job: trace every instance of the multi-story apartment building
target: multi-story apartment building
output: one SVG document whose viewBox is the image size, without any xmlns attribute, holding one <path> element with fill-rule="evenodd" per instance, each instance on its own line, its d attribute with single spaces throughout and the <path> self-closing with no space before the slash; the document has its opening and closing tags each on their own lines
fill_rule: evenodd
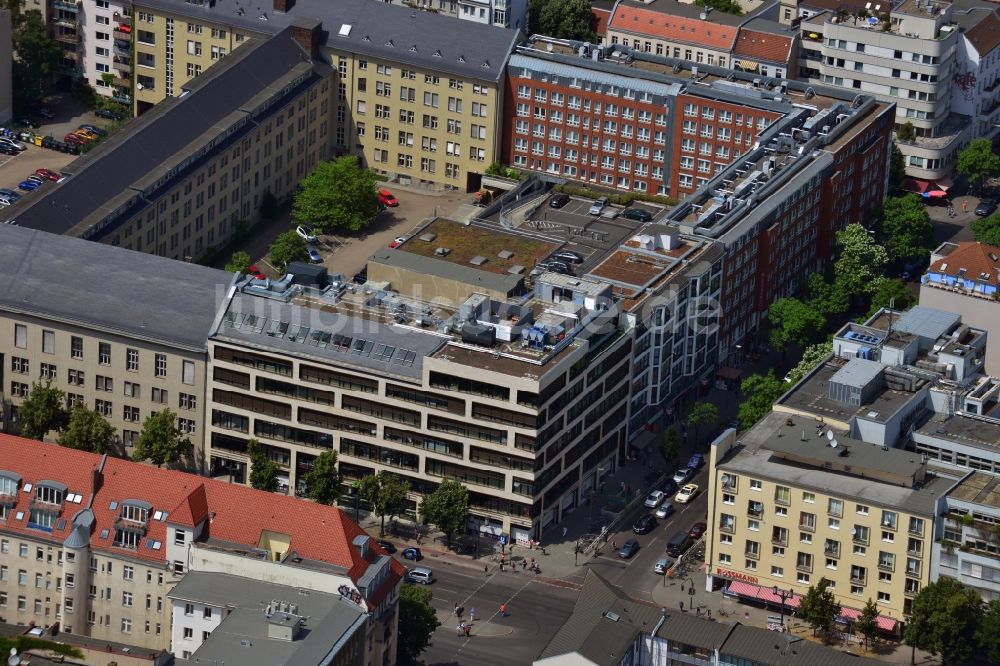
<svg viewBox="0 0 1000 666">
<path fill-rule="evenodd" d="M 203 572 L 215 579 L 227 574 L 346 597 L 366 615 L 364 665 L 394 662 L 398 590 L 404 569 L 380 550 L 371 538 L 339 509 L 123 460 L 4 435 L 0 437 L 0 569 L 0 608 L 9 623 L 54 627 L 60 632 L 163 650 L 172 649 L 179 655 L 206 638 L 192 634 L 196 621 L 177 611 L 169 596 L 189 572 Z M 172 644 L 172 629 L 178 633 L 177 644 Z M 189 641 L 183 628 L 193 629 Z"/>
<path fill-rule="evenodd" d="M 25 3 L 26 9 L 39 11 L 43 18 L 47 22 L 51 35 L 61 48 L 60 59 L 58 66 L 59 73 L 75 78 L 82 76 L 83 59 L 81 45 L 80 4 L 66 0 L 49 0 L 45 3 L 41 0 L 31 0 L 31 4 Z"/>
<path fill-rule="evenodd" d="M 393 3 L 411 8 L 417 8 L 482 24 L 527 31 L 528 23 L 528 2 L 524 0 L 419 0 L 408 2 L 400 0 L 389 0 Z"/>
<path fill-rule="evenodd" d="M 175 259 L 196 260 L 230 240 L 242 224 L 255 219 L 267 191 L 283 202 L 318 162 L 331 156 L 335 86 L 332 69 L 315 58 L 320 26 L 291 27 L 268 40 L 256 40 L 205 74 L 191 81 L 183 96 L 173 99 L 133 122 L 127 131 L 118 133 L 62 170 L 69 176 L 38 197 L 26 198 L 5 210 L 5 219 L 24 227 L 75 236 Z"/>
<path fill-rule="evenodd" d="M 935 521 L 941 500 L 957 479 L 932 472 L 919 454 L 865 443 L 831 430 L 821 419 L 773 412 L 750 430 L 737 436 L 732 428 L 711 445 L 708 491 L 710 533 L 706 543 L 707 590 L 725 586 L 730 595 L 782 604 L 773 589 L 781 590 L 788 608 L 796 608 L 805 590 L 825 577 L 841 608 L 841 621 L 855 620 L 869 598 L 879 606 L 879 628 L 886 633 L 896 633 L 910 611 L 913 598 L 930 580 Z"/>
<path fill-rule="evenodd" d="M 0 337 L 0 371 L 4 430 L 17 432 L 17 410 L 34 383 L 50 382 L 65 393 L 67 408 L 79 402 L 101 413 L 114 428 L 123 453 L 128 453 L 147 416 L 166 407 L 177 414 L 179 427 L 196 445 L 195 463 L 200 467 L 205 408 L 206 336 L 223 293 L 233 276 L 224 272 L 195 265 L 182 264 L 72 238 L 52 235 L 4 224 L 0 228 L 0 255 L 18 279 L 10 284 L 0 301 L 0 322 L 6 333 Z"/>
<path fill-rule="evenodd" d="M 1000 18 L 993 3 L 970 0 L 961 0 L 955 3 L 955 20 L 961 32 L 957 47 L 957 53 L 952 92 L 952 112 L 967 117 L 973 126 L 971 138 L 984 138 L 995 140 L 1000 129 Z"/>
<path fill-rule="evenodd" d="M 635 51 L 699 64 L 716 65 L 722 68 L 733 67 L 732 53 L 740 27 L 746 18 L 690 4 L 671 3 L 663 8 L 632 0 L 619 0 L 612 11 L 603 43 L 607 45 L 620 45 Z"/>
<path fill-rule="evenodd" d="M 103 96 L 111 97 L 122 104 L 131 106 L 132 80 L 132 37 L 131 4 L 120 0 L 90 0 L 80 3 L 75 17 L 78 22 L 76 29 L 80 39 L 78 51 L 79 69 L 85 81 Z M 65 9 L 57 9 L 55 15 L 72 22 L 73 12 Z M 53 0 L 54 5 L 65 4 L 57 0 Z"/>
<path fill-rule="evenodd" d="M 319 122 L 330 124 L 325 142 L 339 153 L 359 153 L 367 165 L 390 177 L 435 188 L 478 189 L 482 172 L 495 159 L 502 125 L 502 82 L 509 53 L 519 36 L 516 31 L 369 0 L 350 0 L 330 4 L 321 0 L 276 1 L 256 10 L 233 0 L 197 4 L 176 0 L 145 0 L 134 5 L 138 112 L 180 92 L 180 88 L 252 37 L 267 37 L 298 23 L 319 24 L 326 41 L 320 44 L 321 60 L 331 64 L 335 72 L 329 107 L 320 112 Z"/>
<path fill-rule="evenodd" d="M 1000 522 L 1000 479 L 997 475 L 979 471 L 970 471 L 943 498 L 944 509 L 938 513 L 936 533 L 939 537 L 935 542 L 932 563 L 932 580 L 949 577 L 977 590 L 986 602 L 1000 598 L 1000 550 L 997 543 L 997 526 Z"/>
<path fill-rule="evenodd" d="M 289 489 L 296 490 L 301 475 L 323 450 L 337 450 L 340 470 L 348 482 L 383 469 L 410 482 L 412 505 L 445 478 L 459 479 L 470 491 L 471 529 L 495 535 L 504 532 L 521 544 L 535 538 L 591 493 L 624 455 L 632 345 L 630 323 L 619 316 L 609 285 L 587 279 L 542 273 L 528 293 L 521 273 L 559 245 L 511 233 L 437 220 L 398 248 L 379 251 L 368 265 L 369 287 L 345 287 L 341 279 L 324 275 L 289 277 L 269 285 L 242 281 L 226 301 L 210 337 L 212 420 L 209 442 L 212 471 L 245 481 L 248 439 L 253 436 L 283 469 Z"/>
<path fill-rule="evenodd" d="M 973 136 L 973 125 L 968 118 L 953 112 L 953 76 L 956 72 L 960 34 L 952 3 L 897 0 L 882 7 L 839 12 L 826 9 L 817 12 L 805 3 L 799 7 L 801 40 L 799 77 L 811 83 L 839 86 L 858 94 L 873 96 L 884 102 L 896 104 L 896 129 L 908 123 L 914 127 L 915 137 L 896 142 L 906 159 L 907 173 L 926 188 L 932 185 L 950 188 L 949 177 L 955 155 Z"/>
</svg>

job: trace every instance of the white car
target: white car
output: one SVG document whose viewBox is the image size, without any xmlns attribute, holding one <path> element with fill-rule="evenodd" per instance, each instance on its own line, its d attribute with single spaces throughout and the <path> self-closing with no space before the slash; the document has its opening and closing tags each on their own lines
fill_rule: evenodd
<svg viewBox="0 0 1000 666">
<path fill-rule="evenodd" d="M 644 502 L 644 506 L 648 508 L 656 508 L 662 503 L 665 498 L 665 494 L 659 490 L 653 490 L 647 497 Z"/>
<path fill-rule="evenodd" d="M 595 200 L 591 206 L 589 210 L 589 215 L 600 215 L 603 211 L 609 204 L 609 199 L 606 195 Z"/>
<path fill-rule="evenodd" d="M 301 237 L 308 243 L 314 243 L 317 239 L 314 232 L 312 228 L 307 225 L 300 225 L 296 227 L 296 233 Z"/>
<path fill-rule="evenodd" d="M 686 467 L 677 470 L 672 478 L 674 482 L 678 484 L 682 484 L 686 482 L 691 476 L 693 471 Z"/>
<path fill-rule="evenodd" d="M 699 492 L 699 485 L 691 483 L 693 484 L 687 484 L 682 487 L 675 496 L 674 501 L 678 503 L 685 504 L 691 501 Z"/>
<path fill-rule="evenodd" d="M 655 517 L 662 519 L 668 517 L 674 513 L 675 509 L 672 503 L 668 502 L 665 502 L 659 506 L 655 513 Z"/>
</svg>

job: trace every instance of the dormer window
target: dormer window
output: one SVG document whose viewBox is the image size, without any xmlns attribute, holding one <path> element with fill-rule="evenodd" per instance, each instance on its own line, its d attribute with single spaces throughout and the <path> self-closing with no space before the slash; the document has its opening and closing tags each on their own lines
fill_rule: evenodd
<svg viewBox="0 0 1000 666">
<path fill-rule="evenodd" d="M 16 503 L 20 476 L 12 473 L 0 472 L 0 520 L 6 520 L 10 512 Z"/>
<path fill-rule="evenodd" d="M 42 531 L 51 532 L 56 520 L 61 513 L 63 501 L 66 495 L 67 487 L 63 484 L 53 481 L 40 481 L 34 485 L 34 495 L 31 504 L 28 526 Z"/>
<path fill-rule="evenodd" d="M 121 503 L 115 525 L 114 546 L 134 550 L 138 549 L 140 543 L 148 528 L 148 519 L 153 506 L 140 500 L 127 500 Z"/>
</svg>

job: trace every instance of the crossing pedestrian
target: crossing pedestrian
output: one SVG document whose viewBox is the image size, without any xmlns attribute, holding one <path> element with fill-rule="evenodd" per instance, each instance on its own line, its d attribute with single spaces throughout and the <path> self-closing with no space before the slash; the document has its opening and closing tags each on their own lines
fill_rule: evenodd
<svg viewBox="0 0 1000 666">
<path fill-rule="evenodd" d="M 471 625 L 467 624 L 465 624 L 464 629 L 464 633 L 466 638 L 470 637 L 471 633 Z"/>
<path fill-rule="evenodd" d="M 507 607 L 505 603 L 501 603 L 499 606 L 499 612 L 502 618 L 507 616 Z"/>
<path fill-rule="evenodd" d="M 968 209 L 968 203 L 967 201 L 963 201 L 962 204 L 963 213 L 967 213 Z"/>
</svg>

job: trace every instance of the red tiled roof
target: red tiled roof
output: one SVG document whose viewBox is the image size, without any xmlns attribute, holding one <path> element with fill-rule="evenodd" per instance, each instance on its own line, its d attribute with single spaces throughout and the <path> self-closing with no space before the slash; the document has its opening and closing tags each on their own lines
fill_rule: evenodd
<svg viewBox="0 0 1000 666">
<path fill-rule="evenodd" d="M 591 26 L 595 34 L 599 37 L 606 35 L 609 21 L 611 14 L 611 10 L 597 8 L 592 6 L 591 9 Z"/>
<path fill-rule="evenodd" d="M 744 29 L 740 31 L 734 49 L 734 56 L 775 63 L 787 63 L 789 58 L 793 40 L 789 37 Z"/>
<path fill-rule="evenodd" d="M 369 564 L 352 545 L 353 538 L 367 533 L 340 509 L 293 497 L 266 492 L 186 473 L 153 467 L 109 456 L 102 471 L 100 486 L 91 505 L 95 518 L 95 526 L 91 538 L 91 548 L 122 553 L 145 560 L 165 561 L 166 548 L 154 549 L 147 546 L 154 540 L 165 545 L 167 523 L 193 526 L 207 518 L 209 522 L 204 531 L 211 538 L 256 548 L 263 533 L 269 531 L 289 536 L 290 546 L 300 557 L 344 568 L 351 579 L 357 581 Z M 14 472 L 22 477 L 21 486 L 47 479 L 67 484 L 67 494 L 82 494 L 81 503 L 64 501 L 62 517 L 66 521 L 61 529 L 53 529 L 51 539 L 61 541 L 69 534 L 73 517 L 91 501 L 94 470 L 100 468 L 101 456 L 0 433 L 0 471 Z M 119 503 L 129 499 L 146 501 L 154 507 L 139 549 L 126 551 L 112 546 Z M 22 489 L 14 511 L 25 509 L 20 520 L 13 516 L 6 521 L 6 529 L 45 539 L 46 533 L 27 526 L 27 495 Z M 382 552 L 372 541 L 369 561 Z M 393 561 L 393 571 L 401 578 L 403 566 Z M 158 521 L 154 515 L 162 511 L 166 516 Z"/>
<path fill-rule="evenodd" d="M 672 15 L 640 7 L 618 5 L 609 25 L 610 29 L 645 35 L 672 42 L 684 42 L 714 49 L 727 51 L 731 50 L 737 34 L 737 27 L 717 24 L 711 21 Z"/>
<path fill-rule="evenodd" d="M 1000 46 L 1000 19 L 995 12 L 988 12 L 981 21 L 971 28 L 965 31 L 965 36 L 980 55 L 986 55 L 998 46 Z"/>
<path fill-rule="evenodd" d="M 963 276 L 967 279 L 1000 286 L 1000 248 L 977 242 L 964 242 L 959 244 L 949 254 L 930 265 L 928 271 L 957 277 L 960 270 L 964 270 Z M 989 278 L 980 278 L 984 274 L 988 274 Z"/>
</svg>

